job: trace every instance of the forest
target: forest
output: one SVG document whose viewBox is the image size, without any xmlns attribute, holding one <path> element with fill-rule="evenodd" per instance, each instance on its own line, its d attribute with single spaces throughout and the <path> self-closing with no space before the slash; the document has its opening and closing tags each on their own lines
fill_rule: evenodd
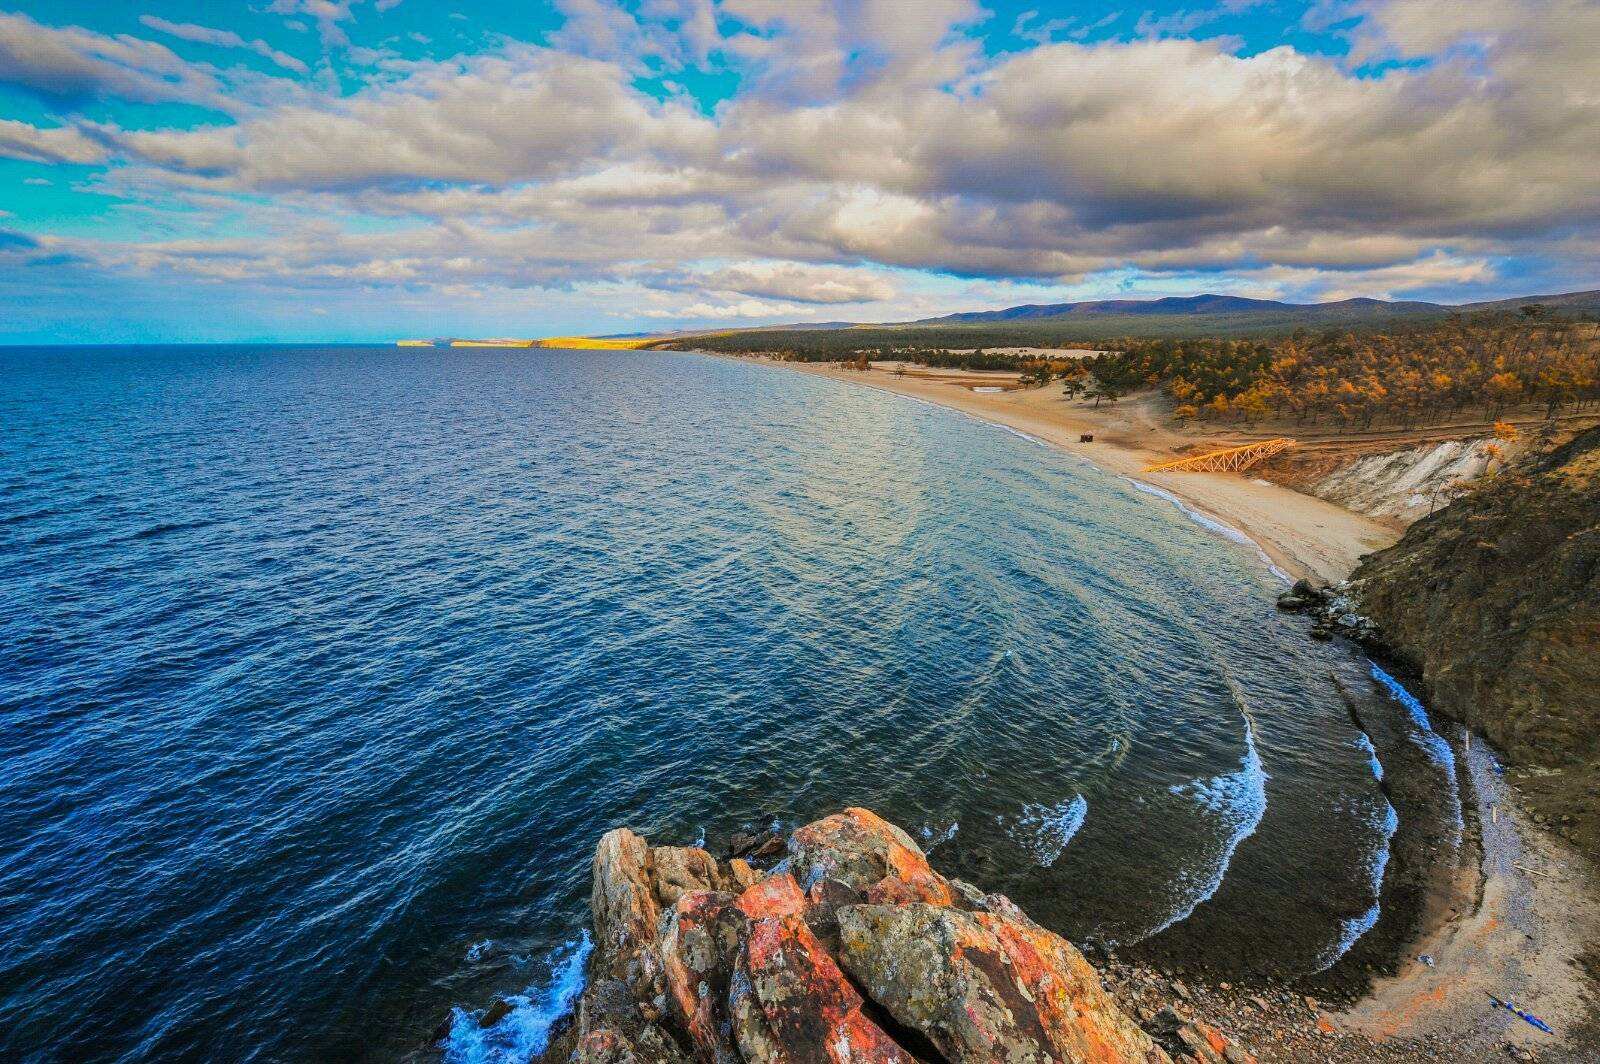
<svg viewBox="0 0 1600 1064">
<path fill-rule="evenodd" d="M 877 327 L 865 326 L 844 329 L 764 329 L 688 336 L 652 343 L 651 347 L 724 353 L 765 354 L 791 361 L 810 362 L 850 361 L 865 353 L 873 360 L 900 359 L 965 369 L 1016 369 L 1016 360 L 984 354 L 976 361 L 963 355 L 997 347 L 1075 348 L 1085 346 L 1074 338 L 1024 326 Z"/>
<path fill-rule="evenodd" d="M 1128 342 L 1085 363 L 1086 382 L 1067 381 L 1069 395 L 1076 386 L 1104 399 L 1155 386 L 1174 400 L 1174 418 L 1247 422 L 1273 420 L 1367 428 L 1379 423 L 1408 427 L 1472 409 L 1494 417 L 1507 410 L 1538 404 L 1547 417 L 1600 404 L 1600 339 L 1595 326 L 1498 315 L 1449 321 L 1386 332 L 1300 332 L 1280 340 L 1157 340 Z"/>
<path fill-rule="evenodd" d="M 1098 405 L 1136 391 L 1159 388 L 1174 401 L 1173 417 L 1248 424 L 1267 420 L 1366 428 L 1379 424 L 1408 427 L 1471 410 L 1493 418 L 1505 411 L 1539 405 L 1547 417 L 1600 405 L 1600 327 L 1592 322 L 1548 319 L 1536 305 L 1517 313 L 1456 314 L 1442 320 L 1390 324 L 1387 329 L 1298 329 L 1288 334 L 1250 338 L 1126 338 L 1099 342 L 1100 354 L 1082 358 L 1065 352 L 1082 341 L 1013 333 L 1005 328 L 951 328 L 752 331 L 681 339 L 661 346 L 769 355 L 795 361 L 901 360 L 929 366 L 1019 372 L 1030 386 L 1060 381 L 1068 397 L 1085 397 Z M 1061 347 L 1062 357 L 1021 357 L 985 348 L 1006 346 Z"/>
</svg>

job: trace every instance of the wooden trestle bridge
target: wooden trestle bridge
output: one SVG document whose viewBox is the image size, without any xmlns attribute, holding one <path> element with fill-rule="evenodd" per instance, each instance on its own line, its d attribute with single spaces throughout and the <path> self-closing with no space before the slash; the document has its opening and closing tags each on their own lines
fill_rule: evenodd
<svg viewBox="0 0 1600 1064">
<path fill-rule="evenodd" d="M 1221 472 L 1240 472 L 1268 458 L 1294 447 L 1297 441 L 1289 438 L 1275 438 L 1244 445 L 1149 465 L 1144 468 L 1143 472 L 1172 471 Z"/>
</svg>

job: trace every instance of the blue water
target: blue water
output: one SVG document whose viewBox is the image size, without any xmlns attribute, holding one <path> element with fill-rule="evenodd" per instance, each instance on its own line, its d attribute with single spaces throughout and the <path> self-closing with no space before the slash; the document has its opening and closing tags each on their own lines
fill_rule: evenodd
<svg viewBox="0 0 1600 1064">
<path fill-rule="evenodd" d="M 1062 932 L 1199 949 L 1221 964 L 1304 972 L 1323 967 L 1373 911 L 1393 815 L 1330 679 L 1372 683 L 1350 652 L 1312 642 L 1270 605 L 1277 583 L 1256 554 L 1116 478 L 1015 434 L 913 401 L 780 369 L 690 355 L 366 348 L 217 347 L 0 351 L 0 1060 L 58 1061 L 439 1059 L 430 1031 L 503 995 L 522 995 L 516 1028 L 449 1049 L 455 1059 L 518 1059 L 573 993 L 593 840 L 624 822 L 662 841 L 719 843 L 752 824 L 799 822 L 849 803 L 870 805 L 926 838 L 939 867 L 1011 896 Z"/>
</svg>

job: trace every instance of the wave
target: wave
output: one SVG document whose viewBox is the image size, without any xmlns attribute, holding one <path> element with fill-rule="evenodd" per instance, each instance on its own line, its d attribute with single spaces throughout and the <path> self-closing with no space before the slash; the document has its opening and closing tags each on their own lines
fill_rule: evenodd
<svg viewBox="0 0 1600 1064">
<path fill-rule="evenodd" d="M 452 1010 L 450 1029 L 442 1044 L 444 1061 L 448 1064 L 522 1064 L 546 1051 L 554 1024 L 572 1010 L 585 985 L 585 967 L 594 945 L 585 931 L 581 937 L 556 950 L 551 959 L 552 974 L 548 984 L 505 999 L 512 1007 L 508 1014 L 488 1028 L 481 1027 L 478 1016 L 458 1006 Z"/>
<path fill-rule="evenodd" d="M 1046 447 L 1052 447 L 1049 442 L 1039 437 L 1005 424 L 997 423 L 993 423 L 1009 432 L 1023 439 L 1038 445 Z"/>
<path fill-rule="evenodd" d="M 1246 716 L 1245 751 L 1237 772 L 1172 786 L 1169 792 L 1192 798 L 1204 808 L 1218 816 L 1228 833 L 1214 868 L 1202 875 L 1189 872 L 1179 873 L 1179 885 L 1194 884 L 1194 889 L 1189 899 L 1145 937 L 1153 936 L 1186 919 L 1202 904 L 1213 897 L 1222 884 L 1237 847 L 1255 832 L 1263 819 L 1267 806 L 1266 784 L 1270 777 L 1265 771 L 1255 741 L 1253 723 Z"/>
<path fill-rule="evenodd" d="M 1035 803 L 1026 804 L 1014 822 L 1011 834 L 1016 841 L 1032 855 L 1038 865 L 1047 868 L 1053 866 L 1085 822 L 1088 811 L 1088 802 L 1079 794 L 1072 798 L 1052 806 Z"/>
<path fill-rule="evenodd" d="M 1042 438 L 1026 432 L 1003 422 L 990 419 L 953 406 L 949 406 L 932 400 L 871 385 L 866 385 L 886 393 L 934 409 L 957 415 L 978 424 L 1002 430 L 1041 446 L 1055 450 L 1054 445 Z"/>
<path fill-rule="evenodd" d="M 1465 827 L 1455 752 L 1449 743 L 1433 729 L 1429 715 L 1423 705 L 1397 680 L 1376 664 L 1371 664 L 1371 674 L 1408 712 L 1415 725 L 1411 738 L 1441 769 L 1448 787 L 1448 798 L 1452 813 L 1453 848 L 1459 848 Z"/>
<path fill-rule="evenodd" d="M 1360 915 L 1340 922 L 1339 936 L 1313 973 L 1327 970 L 1349 951 L 1360 938 L 1375 926 L 1381 914 L 1381 898 L 1382 886 L 1391 853 L 1391 843 L 1399 825 L 1398 813 L 1386 798 L 1384 819 L 1380 827 L 1383 837 L 1381 843 L 1375 847 L 1368 859 L 1369 882 L 1374 900 L 1370 908 Z"/>
<path fill-rule="evenodd" d="M 930 853 L 935 849 L 953 839 L 958 832 L 960 827 L 959 821 L 953 821 L 945 827 L 937 829 L 930 825 L 925 825 L 920 828 L 921 846 L 925 854 Z"/>
<path fill-rule="evenodd" d="M 1363 731 L 1357 731 L 1356 745 L 1367 755 L 1374 778 L 1380 783 L 1384 780 L 1384 769 L 1375 747 L 1367 733 Z"/>
<path fill-rule="evenodd" d="M 1189 505 L 1174 493 L 1132 477 L 1121 477 L 1140 492 L 1162 498 L 1172 504 L 1195 523 L 1230 540 L 1255 550 L 1270 571 L 1286 584 L 1292 582 L 1287 572 L 1276 565 L 1258 542 L 1243 532 Z"/>
<path fill-rule="evenodd" d="M 129 535 L 126 539 L 136 541 L 157 538 L 171 533 L 205 528 L 217 523 L 213 520 L 205 519 L 185 522 L 164 522 L 146 527 Z"/>
</svg>

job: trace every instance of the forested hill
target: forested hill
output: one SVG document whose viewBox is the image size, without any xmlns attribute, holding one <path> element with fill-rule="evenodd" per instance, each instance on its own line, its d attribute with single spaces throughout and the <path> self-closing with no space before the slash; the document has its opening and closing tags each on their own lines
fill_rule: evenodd
<svg viewBox="0 0 1600 1064">
<path fill-rule="evenodd" d="M 1558 295 L 1532 296 L 1454 306 L 1421 301 L 1390 301 L 1368 298 L 1355 298 L 1317 304 L 1301 304 L 1216 294 L 1141 300 L 1126 299 L 1020 306 L 994 311 L 958 313 L 904 324 L 908 326 L 939 326 L 1009 322 L 1100 322 L 1116 320 L 1119 325 L 1128 319 L 1197 318 L 1239 324 L 1251 319 L 1264 328 L 1285 325 L 1310 328 L 1440 318 L 1455 313 L 1516 311 L 1525 306 L 1538 306 L 1552 316 L 1600 313 L 1600 290 Z"/>
<path fill-rule="evenodd" d="M 1248 318 L 1274 322 L 1291 320 L 1303 325 L 1436 317 L 1449 312 L 1449 308 L 1426 302 L 1394 302 L 1362 298 L 1319 304 L 1298 304 L 1225 295 L 1204 294 L 1190 297 L 1169 297 L 1151 300 L 1115 300 L 1019 306 L 999 310 L 959 313 L 907 323 L 913 326 L 930 326 L 1029 321 L 1067 321 L 1082 322 L 1097 319 L 1144 319 L 1177 317 Z"/>
<path fill-rule="evenodd" d="M 1556 295 L 1539 295 L 1459 306 L 1414 301 L 1402 302 L 1354 299 L 1322 304 L 1297 304 L 1212 295 L 1142 301 L 1124 300 L 1021 306 L 995 311 L 972 312 L 913 322 L 857 325 L 853 327 L 773 326 L 662 340 L 657 346 L 778 354 L 807 360 L 841 358 L 862 350 L 888 353 L 899 350 L 1099 346 L 1126 339 L 1259 338 L 1286 336 L 1298 330 L 1364 331 L 1422 326 L 1456 317 L 1519 316 L 1526 310 L 1544 321 L 1600 321 L 1600 290 Z"/>
</svg>

